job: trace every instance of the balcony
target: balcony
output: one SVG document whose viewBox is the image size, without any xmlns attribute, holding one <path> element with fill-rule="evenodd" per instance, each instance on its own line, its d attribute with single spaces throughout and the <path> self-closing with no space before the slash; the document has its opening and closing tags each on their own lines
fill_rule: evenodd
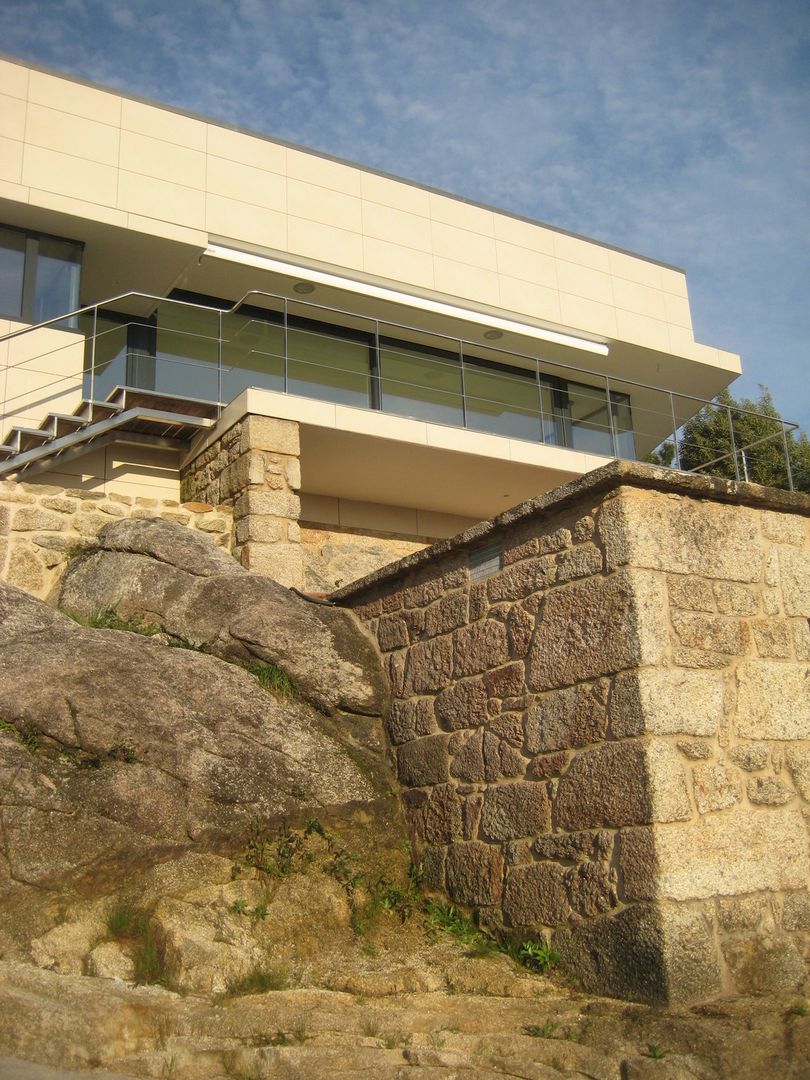
<svg viewBox="0 0 810 1080">
<path fill-rule="evenodd" d="M 168 400 L 209 403 L 217 413 L 250 387 L 475 432 L 595 457 L 645 460 L 652 453 L 678 468 L 686 458 L 691 468 L 745 477 L 759 453 L 788 452 L 787 434 L 794 426 L 765 416 L 762 437 L 747 448 L 735 441 L 735 416 L 724 410 L 733 452 L 721 455 L 689 445 L 683 425 L 701 409 L 724 412 L 719 406 L 684 394 L 542 356 L 540 341 L 535 355 L 498 348 L 499 331 L 484 328 L 481 340 L 474 341 L 291 297 L 253 291 L 232 307 L 205 297 L 161 298 L 131 293 L 75 313 L 83 340 L 82 371 L 76 371 L 76 335 L 71 333 L 72 346 L 50 344 L 43 354 L 33 347 L 29 336 L 49 332 L 49 323 L 8 334 L 9 367 L 24 375 L 24 394 L 8 394 L 3 411 L 10 418 L 23 412 L 19 398 L 46 391 L 57 371 L 60 386 L 92 403 L 114 398 L 121 389 L 147 391 Z M 24 358 L 15 365 L 12 350 L 25 338 Z M 73 370 L 62 371 L 60 350 Z M 150 315 L 125 313 L 136 306 Z"/>
</svg>

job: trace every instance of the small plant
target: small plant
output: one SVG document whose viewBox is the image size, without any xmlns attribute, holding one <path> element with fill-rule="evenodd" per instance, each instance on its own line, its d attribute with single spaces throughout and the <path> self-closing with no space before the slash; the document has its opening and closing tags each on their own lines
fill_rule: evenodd
<svg viewBox="0 0 810 1080">
<path fill-rule="evenodd" d="M 82 755 L 77 755 L 74 761 L 78 768 L 95 769 L 100 768 L 102 764 L 102 758 L 100 754 L 96 752 L 89 752 Z"/>
<path fill-rule="evenodd" d="M 31 754 L 36 754 L 41 746 L 41 737 L 40 733 L 30 726 L 26 725 L 21 728 L 18 734 L 21 743 Z"/>
<path fill-rule="evenodd" d="M 148 916 L 139 920 L 138 929 L 138 935 L 132 956 L 134 968 L 134 980 L 136 985 L 145 984 L 154 984 L 169 986 L 171 981 L 163 949 L 156 939 Z"/>
<path fill-rule="evenodd" d="M 135 749 L 128 743 L 115 744 L 110 748 L 109 755 L 112 759 L 122 761 L 128 763 L 133 763 L 137 761 L 137 755 Z"/>
<path fill-rule="evenodd" d="M 146 624 L 141 622 L 134 616 L 128 618 L 119 616 L 113 609 L 95 611 L 87 620 L 76 619 L 91 628 L 115 630 L 134 633 L 144 636 L 154 636 L 161 632 L 160 626 L 153 624 Z"/>
<path fill-rule="evenodd" d="M 174 1054 L 163 1063 L 161 1071 L 161 1077 L 170 1080 L 177 1076 L 177 1058 Z"/>
<path fill-rule="evenodd" d="M 452 904 L 428 900 L 424 908 L 429 926 L 450 933 L 459 940 L 462 944 L 478 946 L 484 936 L 471 920 Z"/>
<path fill-rule="evenodd" d="M 150 913 L 123 901 L 118 901 L 107 914 L 107 931 L 112 938 L 129 943 L 134 969 L 134 980 L 136 984 L 158 984 L 168 987 L 172 984 L 162 945 L 155 936 L 151 923 Z"/>
<path fill-rule="evenodd" d="M 139 912 L 130 904 L 125 901 L 119 901 L 108 911 L 106 923 L 108 932 L 112 938 L 123 938 L 129 936 L 133 931 L 137 920 L 141 917 Z"/>
<path fill-rule="evenodd" d="M 655 1060 L 661 1060 L 665 1058 L 667 1051 L 662 1048 L 658 1043 L 649 1043 L 647 1049 L 646 1056 Z"/>
<path fill-rule="evenodd" d="M 263 993 L 283 990 L 287 988 L 289 981 L 287 970 L 281 967 L 275 968 L 255 967 L 245 975 L 229 983 L 228 996 L 238 996 Z"/>
<path fill-rule="evenodd" d="M 362 1031 L 365 1037 L 376 1038 L 380 1037 L 381 1027 L 379 1020 L 375 1017 L 367 1017 L 364 1022 Z"/>
<path fill-rule="evenodd" d="M 267 917 L 268 913 L 268 906 L 263 902 L 251 908 L 245 899 L 240 897 L 234 900 L 230 910 L 235 914 L 244 915 L 256 919 L 263 919 Z"/>
<path fill-rule="evenodd" d="M 800 1001 L 793 1004 L 789 1010 L 790 1015 L 801 1017 L 807 1017 L 810 1013 L 810 1007 L 806 1001 Z"/>
<path fill-rule="evenodd" d="M 11 735 L 16 738 L 18 734 L 17 728 L 10 722 L 4 718 L 0 717 L 0 733 L 6 733 Z"/>
<path fill-rule="evenodd" d="M 257 679 L 262 688 L 280 697 L 297 697 L 297 689 L 288 675 L 272 662 L 254 661 L 246 665 L 246 670 Z"/>
<path fill-rule="evenodd" d="M 533 1025 L 527 1025 L 524 1029 L 526 1033 L 531 1036 L 546 1039 L 551 1039 L 559 1026 L 558 1022 L 548 1021 L 541 1025 L 531 1024 Z"/>
<path fill-rule="evenodd" d="M 559 954 L 545 942 L 524 941 L 517 951 L 517 961 L 522 965 L 530 970 L 544 974 L 557 964 L 559 960 Z"/>
<path fill-rule="evenodd" d="M 443 1048 L 446 1042 L 446 1036 L 441 1032 L 431 1032 L 428 1036 L 428 1042 L 431 1047 L 436 1050 L 439 1050 Z"/>
</svg>

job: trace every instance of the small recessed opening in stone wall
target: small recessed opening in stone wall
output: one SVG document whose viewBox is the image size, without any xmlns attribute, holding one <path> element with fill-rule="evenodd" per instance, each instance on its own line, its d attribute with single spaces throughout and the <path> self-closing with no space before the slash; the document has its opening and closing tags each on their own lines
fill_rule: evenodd
<svg viewBox="0 0 810 1080">
<path fill-rule="evenodd" d="M 469 558 L 470 566 L 470 577 L 472 581 L 479 580 L 486 578 L 500 571 L 503 565 L 502 542 L 495 542 L 472 551 Z"/>
</svg>

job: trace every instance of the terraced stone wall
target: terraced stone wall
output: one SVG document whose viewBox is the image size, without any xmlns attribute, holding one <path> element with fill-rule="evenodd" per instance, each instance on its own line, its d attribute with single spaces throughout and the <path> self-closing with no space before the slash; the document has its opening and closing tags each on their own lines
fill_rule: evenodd
<svg viewBox="0 0 810 1080">
<path fill-rule="evenodd" d="M 650 467 L 616 463 L 336 592 L 333 598 L 352 607 L 378 639 L 395 699 L 387 723 L 407 817 L 429 886 L 476 912 L 481 922 L 509 936 L 550 936 L 568 969 L 590 990 L 652 1001 L 692 1001 L 730 992 L 800 985 L 810 942 L 810 499 L 761 488 L 679 475 Z"/>
<path fill-rule="evenodd" d="M 173 521 L 208 534 L 219 545 L 230 551 L 232 535 L 232 512 L 228 506 L 217 507 L 201 502 L 181 503 L 173 499 L 142 497 L 51 485 L 0 480 L 0 579 L 21 588 L 42 599 L 50 598 L 60 580 L 71 554 L 94 542 L 97 535 L 104 526 L 119 518 L 157 517 Z"/>
</svg>

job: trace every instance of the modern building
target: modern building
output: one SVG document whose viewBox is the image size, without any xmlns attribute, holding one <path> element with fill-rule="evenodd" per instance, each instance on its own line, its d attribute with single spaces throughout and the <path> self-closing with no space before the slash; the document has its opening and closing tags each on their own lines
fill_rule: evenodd
<svg viewBox="0 0 810 1080">
<path fill-rule="evenodd" d="M 619 457 L 644 457 L 740 372 L 739 357 L 694 340 L 684 272 L 674 267 L 380 172 L 6 58 L 0 61 L 0 374 L 3 414 L 0 477 L 142 498 L 181 498 L 181 476 L 193 477 L 183 495 L 265 491 L 265 518 L 277 517 L 284 530 L 255 536 L 246 522 L 236 540 L 246 559 L 292 582 L 326 589 Z M 241 488 L 213 483 L 210 469 L 225 436 L 247 416 L 276 419 L 274 441 L 253 448 L 282 460 L 286 479 L 244 477 Z M 208 484 L 193 481 L 198 462 L 206 462 Z"/>
</svg>

